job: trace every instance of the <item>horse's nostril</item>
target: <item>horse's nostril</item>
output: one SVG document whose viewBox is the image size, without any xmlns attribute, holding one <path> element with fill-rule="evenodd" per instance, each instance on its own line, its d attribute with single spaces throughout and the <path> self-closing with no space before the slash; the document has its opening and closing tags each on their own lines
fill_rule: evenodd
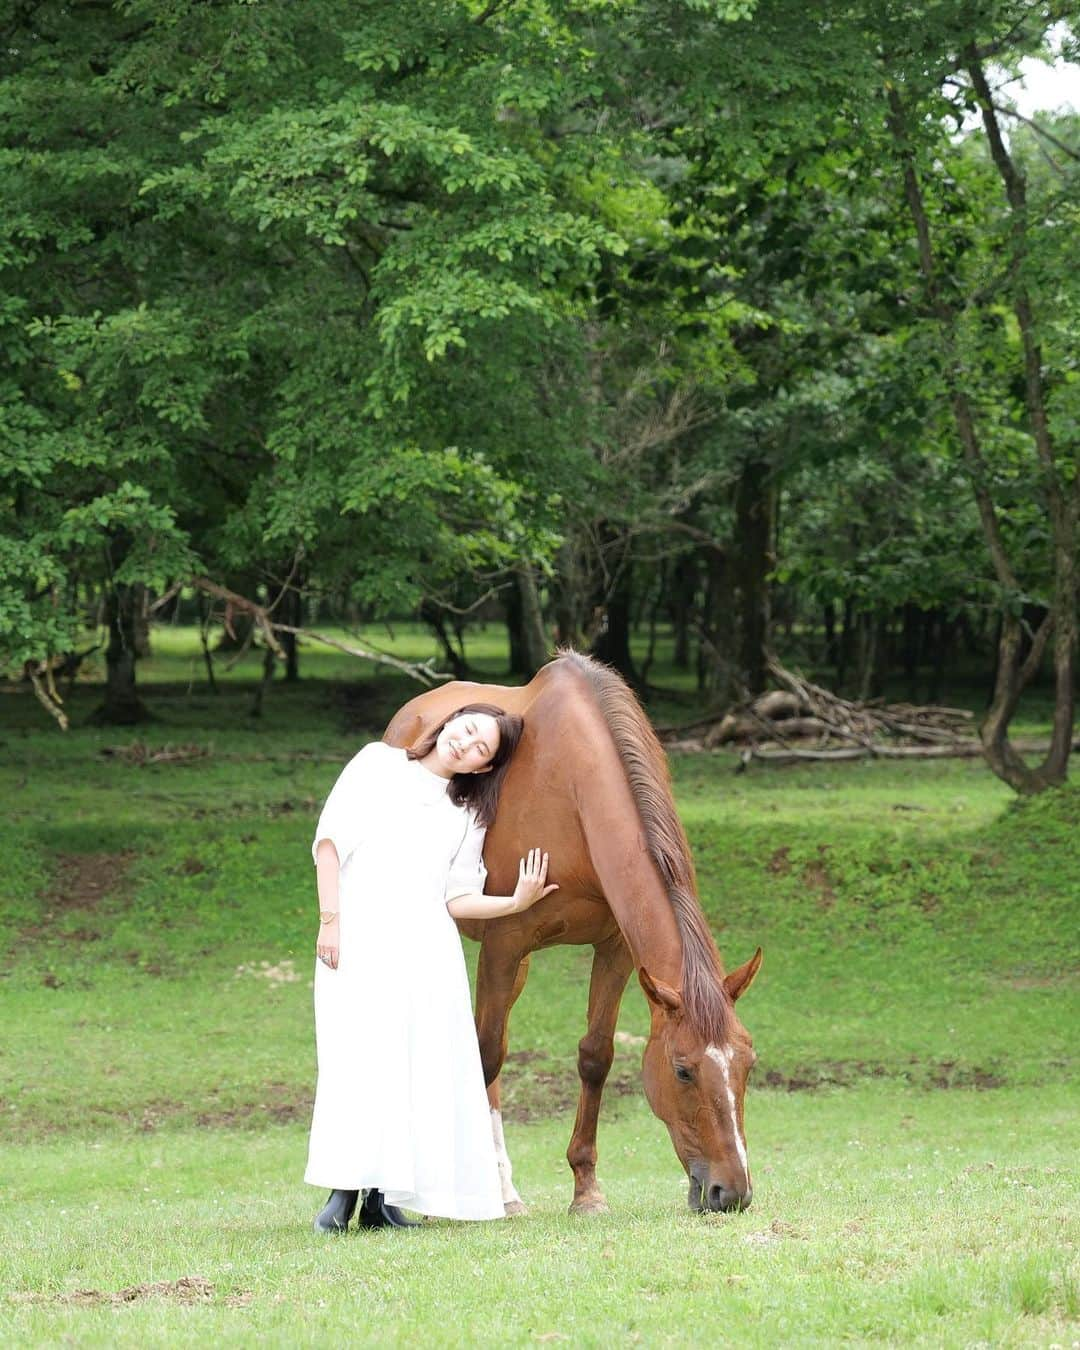
<svg viewBox="0 0 1080 1350">
<path fill-rule="evenodd" d="M 749 1187 L 745 1192 L 738 1192 L 719 1185 L 712 1185 L 708 1191 L 708 1208 L 713 1211 L 729 1212 L 735 1210 L 742 1210 L 749 1207 L 752 1199 L 752 1191 Z"/>
</svg>

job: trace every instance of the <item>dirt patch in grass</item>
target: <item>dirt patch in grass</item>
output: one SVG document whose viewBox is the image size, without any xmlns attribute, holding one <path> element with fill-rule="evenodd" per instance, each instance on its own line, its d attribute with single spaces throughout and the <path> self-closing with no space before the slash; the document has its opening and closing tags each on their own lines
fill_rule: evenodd
<svg viewBox="0 0 1080 1350">
<path fill-rule="evenodd" d="M 830 910 L 836 903 L 836 894 L 825 863 L 828 851 L 828 845 L 818 845 L 818 857 L 806 864 L 802 873 L 802 880 L 807 889 L 817 894 L 817 907 L 823 911 Z"/>
<path fill-rule="evenodd" d="M 201 1128 L 211 1129 L 263 1124 L 269 1122 L 276 1124 L 285 1124 L 310 1120 L 314 1098 L 307 1097 L 290 1102 L 268 1103 L 245 1103 L 235 1107 L 212 1112 L 204 1112 L 197 1115 L 196 1124 Z"/>
<path fill-rule="evenodd" d="M 216 1290 L 212 1281 L 200 1276 L 185 1276 L 178 1279 L 138 1284 L 113 1291 L 90 1289 L 77 1290 L 62 1294 L 50 1295 L 35 1292 L 21 1293 L 8 1296 L 15 1302 L 56 1304 L 72 1306 L 119 1306 L 149 1300 L 163 1300 L 188 1305 L 203 1303 L 216 1299 Z M 219 1300 L 230 1306 L 245 1306 L 252 1301 L 253 1295 L 247 1291 L 240 1291 Z"/>
<path fill-rule="evenodd" d="M 102 935 L 99 931 L 87 928 L 80 927 L 70 930 L 59 932 L 58 936 L 67 941 L 82 943 L 98 941 L 102 940 Z"/>
<path fill-rule="evenodd" d="M 286 1124 L 310 1120 L 313 1101 L 312 1095 L 289 1084 L 275 1083 L 265 1085 L 258 1101 L 242 1102 L 218 1106 L 204 1101 L 202 1111 L 192 1104 L 172 1099 L 158 1098 L 126 1109 L 113 1111 L 102 1109 L 97 1113 L 111 1120 L 126 1120 L 132 1129 L 143 1134 L 155 1133 L 162 1126 L 190 1122 L 199 1128 L 210 1129 Z"/>
<path fill-rule="evenodd" d="M 792 869 L 792 864 L 790 860 L 790 846 L 783 846 L 776 849 L 766 865 L 766 871 L 772 875 L 788 875 Z"/>
<path fill-rule="evenodd" d="M 1071 982 L 1075 982 L 1080 975 L 1080 971 L 1074 970 L 1064 970 L 1058 972 L 1043 974 L 1018 974 L 1005 978 L 1003 983 L 1015 990 L 1055 989 Z"/>
<path fill-rule="evenodd" d="M 264 1085 L 258 1102 L 244 1102 L 200 1112 L 194 1118 L 200 1128 L 212 1129 L 272 1123 L 283 1124 L 310 1120 L 313 1102 L 311 1093 L 286 1082 L 272 1082 Z"/>
<path fill-rule="evenodd" d="M 509 1122 L 526 1123 L 575 1110 L 579 1099 L 580 1081 L 575 1070 L 535 1070 L 503 1078 L 503 1115 Z M 640 1091 L 640 1081 L 636 1075 L 621 1073 L 610 1076 L 604 1090 L 605 1101 L 611 1098 L 633 1095 Z"/>
<path fill-rule="evenodd" d="M 966 1066 L 953 1061 L 941 1061 L 934 1065 L 927 1066 L 928 1070 L 924 1085 L 937 1089 L 972 1088 L 979 1090 L 987 1090 L 1006 1086 L 1007 1080 L 1004 1076 L 989 1069 L 979 1066 Z"/>
<path fill-rule="evenodd" d="M 85 854 L 60 854 L 56 856 L 51 883 L 41 896 L 46 912 L 45 919 L 68 910 L 95 910 L 104 898 L 120 894 L 123 890 L 127 872 L 135 855 L 134 851 Z M 76 930 L 76 934 L 58 934 L 78 940 L 89 940 L 75 936 L 82 930 Z"/>
<path fill-rule="evenodd" d="M 768 1070 L 756 1081 L 756 1085 L 791 1092 L 810 1092 L 830 1087 L 848 1087 L 871 1078 L 900 1078 L 913 1086 L 939 1090 L 966 1089 L 987 1090 L 1005 1086 L 1008 1080 L 1000 1073 L 987 1067 L 967 1065 L 947 1060 L 922 1063 L 916 1060 L 905 1066 L 896 1066 L 860 1060 L 846 1060 L 797 1065 L 789 1074 L 777 1069 Z"/>
<path fill-rule="evenodd" d="M 292 799 L 285 799 L 276 803 L 271 803 L 264 808 L 270 816 L 277 816 L 291 814 L 297 811 L 309 814 L 317 809 L 319 804 L 315 798 L 309 796 Z"/>
</svg>

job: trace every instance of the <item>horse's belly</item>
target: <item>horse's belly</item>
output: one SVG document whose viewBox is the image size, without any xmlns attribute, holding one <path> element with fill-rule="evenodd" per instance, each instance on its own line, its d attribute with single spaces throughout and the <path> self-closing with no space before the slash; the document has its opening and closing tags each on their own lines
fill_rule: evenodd
<svg viewBox="0 0 1080 1350">
<path fill-rule="evenodd" d="M 556 893 L 524 912 L 491 920 L 458 920 L 459 931 L 470 939 L 501 947 L 516 949 L 522 954 L 556 945 L 591 945 L 604 941 L 617 931 L 617 924 L 608 905 L 603 899 L 566 896 Z"/>
</svg>

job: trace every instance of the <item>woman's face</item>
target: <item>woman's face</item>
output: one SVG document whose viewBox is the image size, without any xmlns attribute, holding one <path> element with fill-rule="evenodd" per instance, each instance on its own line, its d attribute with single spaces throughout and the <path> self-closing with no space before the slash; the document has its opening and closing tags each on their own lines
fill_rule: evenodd
<svg viewBox="0 0 1080 1350">
<path fill-rule="evenodd" d="M 463 713 L 449 721 L 437 737 L 435 751 L 442 766 L 452 774 L 487 772 L 491 761 L 498 749 L 500 737 L 497 719 L 486 713 Z"/>
</svg>

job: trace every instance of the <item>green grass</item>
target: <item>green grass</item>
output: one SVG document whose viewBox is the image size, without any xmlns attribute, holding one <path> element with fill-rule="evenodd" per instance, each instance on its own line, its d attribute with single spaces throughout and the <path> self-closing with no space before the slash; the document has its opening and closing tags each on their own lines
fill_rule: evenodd
<svg viewBox="0 0 1080 1350">
<path fill-rule="evenodd" d="M 236 672 L 216 699 L 177 672 L 190 655 L 190 634 L 156 640 L 155 723 L 124 732 L 81 725 L 99 691 L 76 687 L 72 734 L 54 732 L 28 699 L 9 695 L 0 769 L 6 811 L 0 825 L 0 1341 L 16 1344 L 309 1344 L 345 1337 L 363 1344 L 793 1344 L 1072 1344 L 1078 1308 L 1075 1048 L 1080 880 L 1080 793 L 1074 788 L 1020 803 L 977 762 L 843 764 L 734 774 L 728 757 L 678 756 L 673 765 L 678 803 L 695 849 L 702 899 L 731 966 L 762 944 L 766 966 L 740 1010 L 761 1055 L 746 1105 L 755 1202 L 748 1214 L 704 1217 L 685 1213 L 685 1182 L 666 1135 L 640 1098 L 636 1044 L 620 1041 L 601 1123 L 600 1172 L 613 1212 L 596 1220 L 570 1219 L 566 1151 L 576 1098 L 575 1045 L 583 1029 L 590 952 L 568 948 L 540 954 L 514 1016 L 506 1088 L 509 1145 L 531 1216 L 505 1224 L 425 1226 L 424 1231 L 315 1242 L 308 1227 L 319 1196 L 301 1183 L 313 1073 L 310 992 L 313 899 L 308 844 L 315 813 L 341 762 L 412 690 L 392 673 L 347 679 L 347 658 L 327 655 L 320 679 L 272 689 L 263 720 L 247 718 L 250 685 Z M 194 761 L 142 765 L 114 752 L 133 745 L 198 745 L 211 752 Z M 619 1026 L 633 1039 L 648 1029 L 643 997 L 631 986 Z M 427 656 L 416 632 L 398 635 L 395 651 Z M 484 657 L 493 676 L 504 661 L 494 630 Z"/>
<path fill-rule="evenodd" d="M 492 1225 L 433 1224 L 418 1233 L 361 1235 L 317 1243 L 307 1230 L 313 1194 L 292 1182 L 303 1162 L 303 1130 L 278 1127 L 253 1132 L 172 1130 L 100 1141 L 72 1158 L 70 1142 L 22 1149 L 9 1176 L 1 1265 L 5 1287 L 22 1295 L 1 1304 L 10 1338 L 35 1345 L 73 1339 L 79 1344 L 311 1343 L 346 1336 L 363 1344 L 528 1345 L 544 1338 L 576 1344 L 828 1344 L 832 1343 L 1045 1344 L 1065 1338 L 1079 1298 L 1068 1254 L 1076 1191 L 1060 1167 L 1069 1143 L 1070 1104 L 1062 1091 L 979 1093 L 959 1109 L 951 1094 L 912 1094 L 874 1085 L 827 1095 L 757 1093 L 752 1110 L 759 1197 L 745 1215 L 701 1217 L 684 1212 L 682 1184 L 658 1123 L 637 1104 L 603 1131 L 603 1170 L 612 1214 L 583 1222 L 565 1215 L 566 1181 L 558 1161 L 569 1123 L 563 1118 L 513 1130 L 516 1171 L 534 1207 L 528 1218 Z M 153 1293 L 123 1306 L 77 1300 L 76 1291 L 113 1291 L 187 1276 L 213 1286 L 192 1307 Z"/>
</svg>

